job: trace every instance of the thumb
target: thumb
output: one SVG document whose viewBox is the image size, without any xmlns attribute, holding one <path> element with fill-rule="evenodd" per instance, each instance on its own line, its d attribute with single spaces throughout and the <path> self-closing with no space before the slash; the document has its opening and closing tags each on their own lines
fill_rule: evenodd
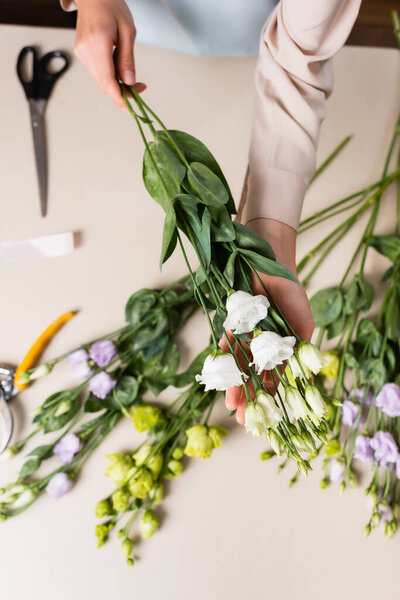
<svg viewBox="0 0 400 600">
<path fill-rule="evenodd" d="M 124 25 L 119 27 L 119 35 L 117 51 L 117 65 L 118 73 L 123 82 L 128 85 L 134 85 L 136 81 L 134 54 L 134 50 L 133 50 L 136 33 L 135 29 L 136 28 Z"/>
</svg>

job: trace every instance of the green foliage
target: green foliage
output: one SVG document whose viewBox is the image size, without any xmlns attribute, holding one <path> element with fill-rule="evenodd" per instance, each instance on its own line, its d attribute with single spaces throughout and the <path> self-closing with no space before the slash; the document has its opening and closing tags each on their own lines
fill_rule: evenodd
<svg viewBox="0 0 400 600">
<path fill-rule="evenodd" d="M 379 253 L 385 256 L 394 263 L 400 260 L 400 237 L 395 235 L 382 235 L 380 236 L 373 236 L 371 239 L 370 245 L 376 249 Z"/>
<path fill-rule="evenodd" d="M 324 289 L 318 292 L 311 298 L 310 303 L 316 327 L 326 327 L 338 319 L 341 313 L 343 304 L 343 297 L 341 291 L 335 287 Z"/>
</svg>

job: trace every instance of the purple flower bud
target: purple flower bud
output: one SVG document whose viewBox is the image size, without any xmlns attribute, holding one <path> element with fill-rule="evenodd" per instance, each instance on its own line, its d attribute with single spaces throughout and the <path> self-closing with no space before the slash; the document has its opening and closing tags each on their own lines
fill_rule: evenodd
<svg viewBox="0 0 400 600">
<path fill-rule="evenodd" d="M 358 459 L 364 462 L 370 462 L 372 457 L 372 452 L 370 444 L 370 439 L 367 437 L 362 435 L 358 435 L 355 442 L 355 450 L 353 456 L 356 459 Z"/>
<path fill-rule="evenodd" d="M 93 376 L 89 383 L 89 390 L 97 397 L 101 399 L 105 399 L 108 394 L 109 394 L 116 384 L 116 381 L 112 379 L 108 373 L 103 371 Z"/>
<path fill-rule="evenodd" d="M 374 450 L 375 454 L 375 460 L 380 462 L 382 466 L 386 466 L 388 462 L 389 463 L 395 463 L 397 460 L 399 454 L 397 445 L 392 435 L 388 432 L 378 431 L 370 441 L 370 447 Z"/>
<path fill-rule="evenodd" d="M 54 452 L 57 456 L 62 464 L 69 464 L 72 460 L 74 456 L 82 447 L 82 443 L 78 436 L 72 433 L 70 433 L 61 438 L 57 443 L 54 448 Z"/>
<path fill-rule="evenodd" d="M 59 472 L 54 475 L 51 479 L 47 485 L 46 490 L 49 495 L 56 499 L 62 498 L 65 494 L 69 492 L 72 486 L 72 481 L 65 472 Z"/>
<path fill-rule="evenodd" d="M 360 406 L 349 400 L 345 400 L 342 405 L 342 424 L 346 426 L 354 427 L 357 421 L 359 414 L 359 407 Z"/>
<path fill-rule="evenodd" d="M 396 460 L 396 475 L 397 479 L 400 479 L 400 455 L 399 455 Z"/>
<path fill-rule="evenodd" d="M 116 349 L 114 343 L 110 340 L 102 340 L 94 343 L 91 347 L 89 353 L 90 358 L 100 367 L 105 367 L 109 364 L 111 360 L 116 354 Z"/>
<path fill-rule="evenodd" d="M 391 417 L 396 417 L 400 416 L 400 387 L 393 383 L 386 383 L 382 388 L 377 396 L 375 400 L 375 406 L 379 407 L 385 414 Z"/>
</svg>

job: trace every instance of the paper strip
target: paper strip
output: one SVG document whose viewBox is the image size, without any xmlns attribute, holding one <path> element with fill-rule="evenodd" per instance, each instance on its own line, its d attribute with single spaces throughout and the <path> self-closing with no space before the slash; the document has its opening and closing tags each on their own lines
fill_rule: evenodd
<svg viewBox="0 0 400 600">
<path fill-rule="evenodd" d="M 5 242 L 0 243 L 0 261 L 9 261 L 38 259 L 52 257 L 61 256 L 69 253 L 74 250 L 74 236 L 73 232 L 64 232 L 66 233 L 53 234 L 21 241 Z"/>
</svg>

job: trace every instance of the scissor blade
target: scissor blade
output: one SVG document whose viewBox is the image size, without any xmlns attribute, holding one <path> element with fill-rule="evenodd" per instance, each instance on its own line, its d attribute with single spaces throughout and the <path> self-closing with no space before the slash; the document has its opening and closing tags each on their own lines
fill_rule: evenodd
<svg viewBox="0 0 400 600">
<path fill-rule="evenodd" d="M 7 402 L 4 395 L 2 388 L 0 386 L 0 455 L 4 450 L 7 446 L 10 440 L 12 434 L 13 428 L 13 421 L 11 412 Z"/>
<path fill-rule="evenodd" d="M 42 217 L 46 216 L 47 210 L 47 156 L 45 131 L 44 112 L 46 101 L 44 100 L 29 100 L 34 149 L 38 181 L 41 210 Z"/>
</svg>

